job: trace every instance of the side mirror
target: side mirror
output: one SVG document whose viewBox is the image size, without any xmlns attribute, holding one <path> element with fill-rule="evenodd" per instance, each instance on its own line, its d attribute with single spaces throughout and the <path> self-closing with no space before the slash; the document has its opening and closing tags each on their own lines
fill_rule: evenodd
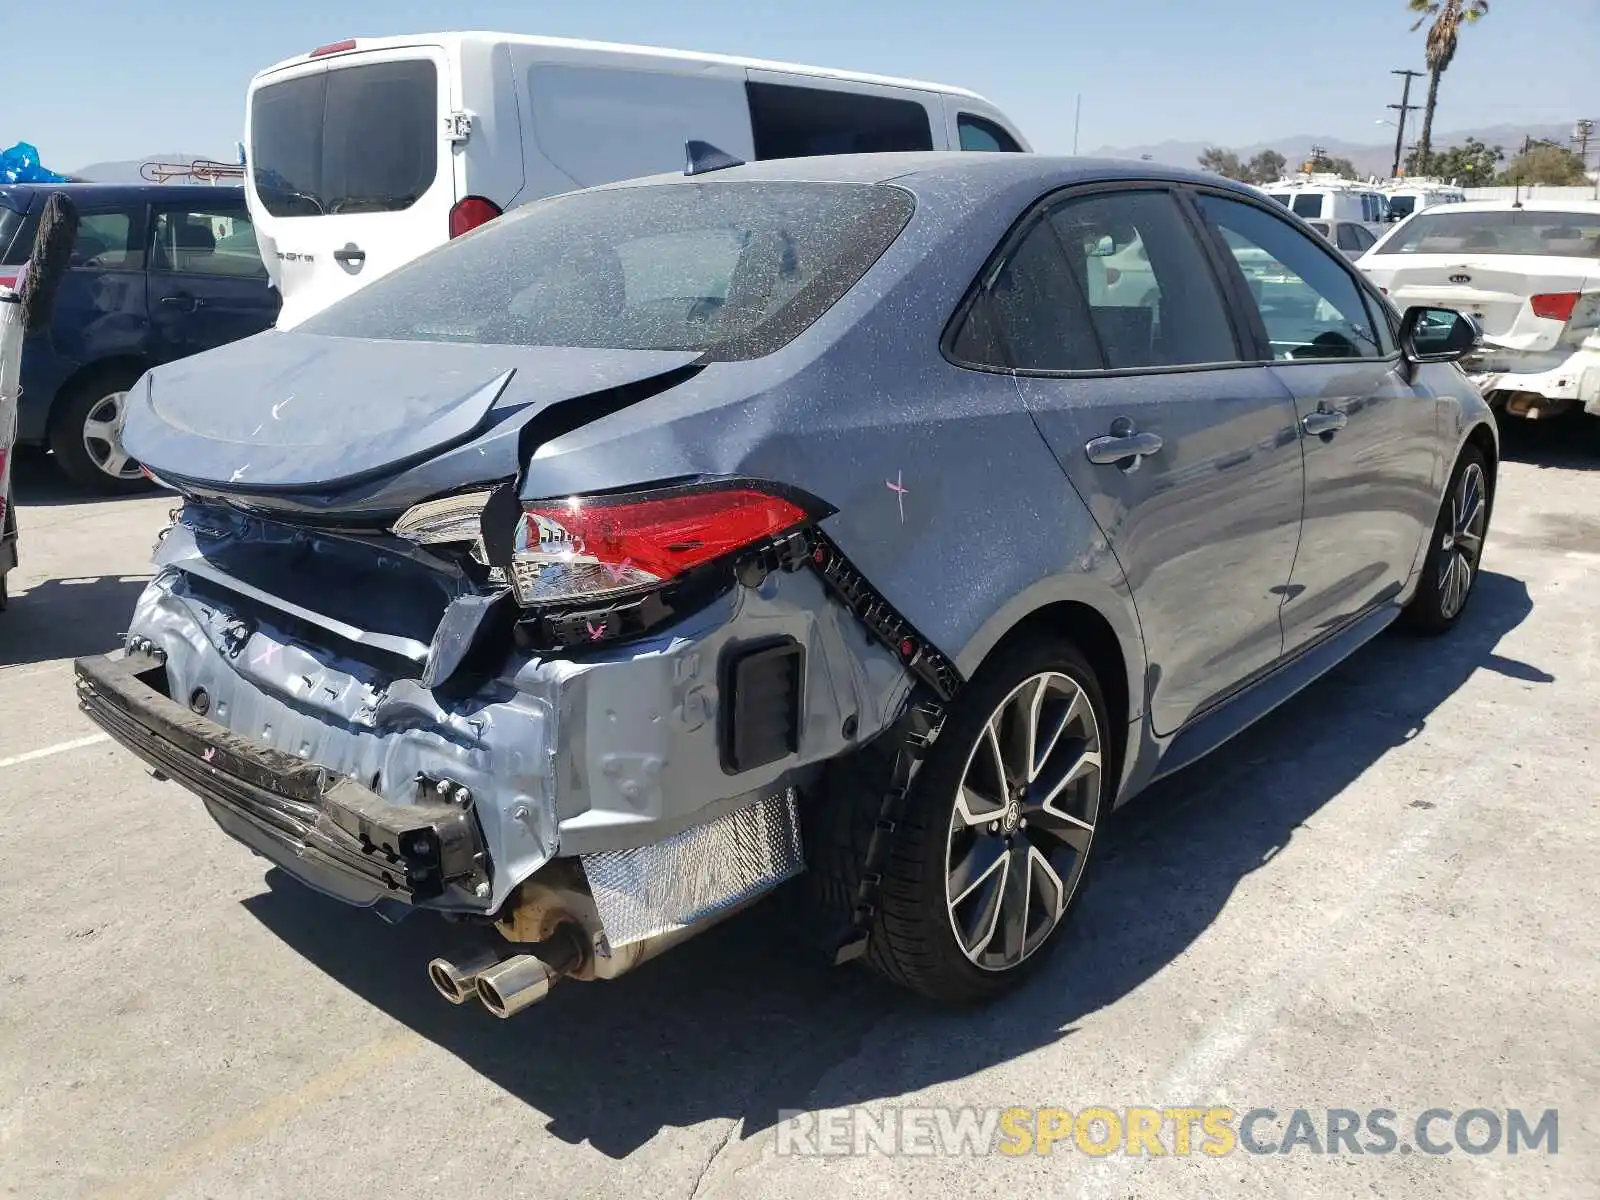
<svg viewBox="0 0 1600 1200">
<path fill-rule="evenodd" d="M 1403 315 L 1400 337 L 1400 344 L 1408 360 L 1415 363 L 1450 362 L 1457 361 L 1479 347 L 1482 340 L 1481 330 L 1471 318 L 1452 309 L 1412 306 Z"/>
</svg>

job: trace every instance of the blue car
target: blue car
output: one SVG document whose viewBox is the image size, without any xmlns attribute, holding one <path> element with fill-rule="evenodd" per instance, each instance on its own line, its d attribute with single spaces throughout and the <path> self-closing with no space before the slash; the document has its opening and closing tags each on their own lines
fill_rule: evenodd
<svg viewBox="0 0 1600 1200">
<path fill-rule="evenodd" d="M 61 284 L 50 329 L 30 335 L 24 347 L 17 443 L 48 446 L 68 477 L 102 494 L 130 491 L 148 486 L 137 463 L 124 452 L 121 437 L 124 396 L 146 370 L 262 331 L 274 324 L 280 304 L 262 263 L 241 187 L 210 186 L 69 184 L 0 186 L 0 284 L 10 283 L 31 252 L 40 215 L 52 191 L 68 193 L 79 210 L 80 225 L 70 267 Z"/>
</svg>

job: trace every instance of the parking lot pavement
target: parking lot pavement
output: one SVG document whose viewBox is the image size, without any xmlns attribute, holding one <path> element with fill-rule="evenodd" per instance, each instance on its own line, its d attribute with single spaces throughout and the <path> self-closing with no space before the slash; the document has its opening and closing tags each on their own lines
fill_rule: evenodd
<svg viewBox="0 0 1600 1200">
<path fill-rule="evenodd" d="M 760 909 L 611 985 L 568 985 L 513 1023 L 439 1001 L 423 972 L 445 929 L 429 919 L 393 926 L 312 896 L 224 837 L 176 785 L 157 783 L 75 712 L 68 659 L 116 644 L 168 498 L 83 502 L 35 463 L 21 480 L 21 562 L 0 627 L 0 899 L 0 1194 L 19 1197 L 425 1197 L 449 1194 L 693 1197 L 1003 1194 L 1025 1188 L 1072 1196 L 1600 1196 L 1600 816 L 1594 805 L 1600 678 L 1600 456 L 1570 449 L 1568 430 L 1513 429 L 1483 576 L 1462 628 L 1442 642 L 1386 636 L 1223 751 L 1121 811 L 1067 941 L 1026 990 L 987 1010 L 949 1014 L 909 1001 L 858 972 L 824 970 L 787 945 L 771 914 Z M 865 1106 L 880 1131 L 892 1110 L 921 1106 L 1082 1110 L 1089 1106 L 1275 1109 L 1256 1140 L 1275 1145 L 1295 1109 L 1395 1110 L 1406 1145 L 1410 1119 L 1428 1109 L 1558 1110 L 1558 1152 L 1339 1154 L 1089 1155 L 1064 1138 L 1049 1154 L 816 1156 L 781 1153 L 779 1113 Z"/>
</svg>

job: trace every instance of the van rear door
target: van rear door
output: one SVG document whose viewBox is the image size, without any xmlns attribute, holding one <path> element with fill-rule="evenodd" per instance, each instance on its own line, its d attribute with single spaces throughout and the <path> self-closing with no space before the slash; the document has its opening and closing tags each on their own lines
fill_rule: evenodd
<svg viewBox="0 0 1600 1200">
<path fill-rule="evenodd" d="M 255 80 L 248 101 L 249 176 L 248 195 L 263 255 L 284 302 L 277 325 L 287 328 L 447 240 L 456 187 L 446 120 L 451 111 L 449 58 L 442 46 L 412 45 L 345 53 L 296 65 Z"/>
</svg>

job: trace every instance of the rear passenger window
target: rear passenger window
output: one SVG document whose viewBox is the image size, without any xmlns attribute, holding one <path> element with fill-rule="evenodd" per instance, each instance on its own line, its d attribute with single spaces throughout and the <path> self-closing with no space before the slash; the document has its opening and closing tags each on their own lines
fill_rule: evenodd
<svg viewBox="0 0 1600 1200">
<path fill-rule="evenodd" d="M 1216 363 L 1238 361 L 1238 353 L 1224 299 L 1200 246 L 1172 196 L 1162 191 L 1110 192 L 1066 201 L 1051 209 L 1050 222 L 1086 298 L 1089 315 L 1107 367 L 1114 370 Z"/>
<path fill-rule="evenodd" d="M 967 113 L 961 113 L 958 117 L 959 148 L 964 151 L 993 152 L 1021 152 L 1021 147 L 1005 130 L 993 122 Z"/>
<path fill-rule="evenodd" d="M 134 242 L 135 233 L 141 223 L 139 214 L 130 210 L 82 213 L 70 261 L 70 266 L 83 268 L 140 270 L 143 265 L 142 248 Z"/>
<path fill-rule="evenodd" d="M 245 210 L 218 207 L 201 211 L 163 210 L 156 214 L 149 267 L 153 271 L 265 279 L 266 274 L 252 225 Z"/>
<path fill-rule="evenodd" d="M 746 84 L 757 160 L 806 157 L 832 154 L 930 150 L 934 147 L 927 108 L 915 101 L 857 92 L 755 82 Z"/>
<path fill-rule="evenodd" d="M 1321 217 L 1323 205 L 1323 195 L 1308 193 L 1296 195 L 1293 200 L 1292 211 L 1299 216 L 1311 218 Z"/>
<path fill-rule="evenodd" d="M 1203 211 L 1217 225 L 1240 267 L 1258 308 L 1276 360 L 1375 357 L 1384 352 L 1361 293 L 1342 262 L 1294 226 L 1250 204 L 1207 194 L 1199 199 Z"/>
<path fill-rule="evenodd" d="M 1049 221 L 1038 221 L 1008 256 L 987 292 L 987 312 L 980 303 L 969 316 L 968 325 L 992 318 L 993 331 L 1013 368 L 1034 371 L 1098 370 L 1104 365 L 1084 303 L 1081 284 L 1073 279 L 1071 266 Z M 975 340 L 988 335 L 981 324 L 971 334 Z"/>
<path fill-rule="evenodd" d="M 1363 248 L 1361 241 L 1358 235 L 1359 226 L 1347 223 L 1341 223 L 1337 228 L 1337 245 L 1342 250 L 1358 251 Z"/>
</svg>

